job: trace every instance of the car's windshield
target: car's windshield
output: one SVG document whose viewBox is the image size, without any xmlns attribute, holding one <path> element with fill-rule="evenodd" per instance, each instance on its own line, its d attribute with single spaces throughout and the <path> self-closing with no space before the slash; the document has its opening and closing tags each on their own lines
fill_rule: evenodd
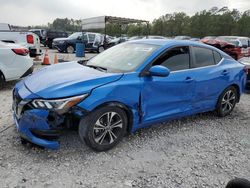
<svg viewBox="0 0 250 188">
<path fill-rule="evenodd" d="M 82 36 L 82 33 L 74 33 L 67 38 L 71 39 L 75 39 L 80 36 Z"/>
<path fill-rule="evenodd" d="M 157 50 L 160 46 L 156 45 L 149 44 L 131 43 L 124 43 L 111 48 L 105 51 L 88 61 L 86 65 L 89 66 L 96 66 L 104 68 L 109 72 L 129 72 L 134 70 L 144 62 L 150 55 Z"/>
</svg>

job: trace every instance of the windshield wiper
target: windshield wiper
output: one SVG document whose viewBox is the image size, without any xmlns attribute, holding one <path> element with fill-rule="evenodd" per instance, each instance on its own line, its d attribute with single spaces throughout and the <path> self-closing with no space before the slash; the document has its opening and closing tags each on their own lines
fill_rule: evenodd
<svg viewBox="0 0 250 188">
<path fill-rule="evenodd" d="M 86 64 L 85 66 L 96 69 L 103 72 L 103 71 L 107 72 L 107 68 L 99 66 L 93 65 L 88 65 Z"/>
</svg>

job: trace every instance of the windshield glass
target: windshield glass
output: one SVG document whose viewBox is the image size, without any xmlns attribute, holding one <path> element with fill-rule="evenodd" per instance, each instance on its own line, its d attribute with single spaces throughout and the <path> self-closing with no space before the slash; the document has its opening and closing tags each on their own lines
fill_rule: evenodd
<svg viewBox="0 0 250 188">
<path fill-rule="evenodd" d="M 144 62 L 150 55 L 157 50 L 160 46 L 156 45 L 146 44 L 128 43 L 124 43 L 111 48 L 105 51 L 88 61 L 86 65 L 89 66 L 96 66 L 101 67 L 107 69 L 108 72 L 129 72 L 134 70 Z"/>
<path fill-rule="evenodd" d="M 82 33 L 74 33 L 67 38 L 71 39 L 75 39 L 79 36 L 82 36 Z"/>
</svg>

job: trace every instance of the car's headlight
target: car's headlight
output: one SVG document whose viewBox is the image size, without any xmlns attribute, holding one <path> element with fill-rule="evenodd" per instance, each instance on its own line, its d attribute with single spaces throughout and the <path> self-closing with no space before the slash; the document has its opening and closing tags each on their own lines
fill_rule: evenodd
<svg viewBox="0 0 250 188">
<path fill-rule="evenodd" d="M 32 104 L 35 108 L 44 109 L 59 111 L 63 111 L 67 110 L 71 107 L 74 106 L 80 102 L 88 96 L 88 94 L 86 94 L 82 95 L 68 98 L 61 99 L 49 100 L 40 99 L 36 99 L 32 101 Z"/>
</svg>

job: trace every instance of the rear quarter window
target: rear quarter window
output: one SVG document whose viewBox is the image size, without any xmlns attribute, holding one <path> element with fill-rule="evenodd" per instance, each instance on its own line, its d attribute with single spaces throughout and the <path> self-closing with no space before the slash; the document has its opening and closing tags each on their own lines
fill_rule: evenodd
<svg viewBox="0 0 250 188">
<path fill-rule="evenodd" d="M 214 56 L 214 54 L 212 50 L 200 47 L 194 47 L 192 48 L 193 50 L 194 60 L 192 68 L 193 66 L 193 68 L 204 67 L 214 65 L 215 65 Z"/>
<path fill-rule="evenodd" d="M 215 51 L 213 51 L 214 58 L 215 64 L 218 64 L 221 60 L 222 59 L 221 54 Z"/>
</svg>

